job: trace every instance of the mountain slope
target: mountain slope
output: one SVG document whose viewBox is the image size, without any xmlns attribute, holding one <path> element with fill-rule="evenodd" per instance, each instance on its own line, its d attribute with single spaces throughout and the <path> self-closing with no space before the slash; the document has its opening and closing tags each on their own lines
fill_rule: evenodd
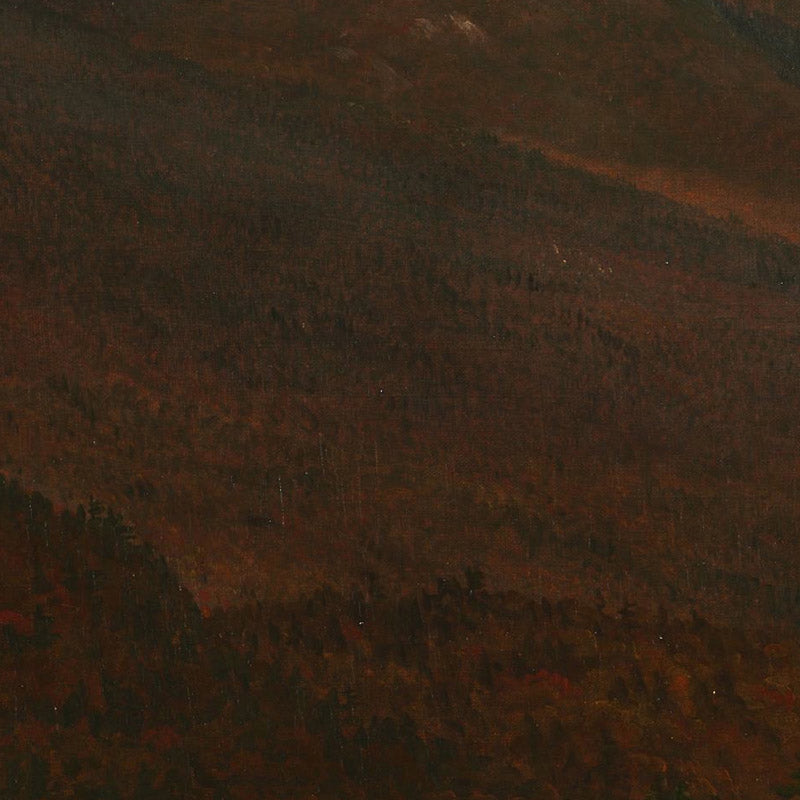
<svg viewBox="0 0 800 800">
<path fill-rule="evenodd" d="M 390 594 L 373 574 L 343 592 L 326 586 L 290 602 L 248 604 L 202 618 L 196 604 L 153 550 L 137 542 L 119 517 L 97 504 L 58 512 L 39 494 L 26 494 L 14 481 L 0 480 L 0 554 L 10 569 L 0 587 L 0 789 L 7 798 L 293 798 L 598 797 L 703 798 L 768 797 L 790 785 L 791 756 L 797 746 L 797 639 L 769 629 L 752 635 L 713 626 L 699 616 L 683 621 L 663 612 L 650 619 L 628 603 L 620 609 L 486 590 L 480 570 L 438 579 L 435 589 Z"/>
<path fill-rule="evenodd" d="M 618 604 L 632 594 L 687 610 L 699 603 L 726 623 L 796 614 L 796 434 L 797 249 L 791 245 L 552 160 L 492 133 L 493 116 L 475 131 L 441 111 L 405 117 L 396 92 L 354 95 L 343 77 L 300 71 L 297 53 L 320 51 L 288 38 L 281 73 L 254 81 L 126 42 L 119 32 L 9 5 L 3 7 L 4 133 L 3 291 L 2 424 L 7 468 L 69 503 L 94 490 L 151 534 L 204 604 L 311 591 L 324 580 L 343 586 L 367 569 L 400 587 L 432 581 L 443 572 L 479 562 L 497 587 L 594 596 L 598 590 Z M 450 32 L 456 54 L 474 46 L 459 28 Z"/>
<path fill-rule="evenodd" d="M 733 213 L 760 229 L 793 237 L 798 201 L 798 89 L 784 80 L 790 53 L 793 28 L 777 20 L 754 38 L 752 16 L 737 6 L 697 0 L 597 4 L 574 1 L 567 3 L 506 4 L 464 3 L 456 9 L 438 2 L 328 5 L 233 3 L 171 4 L 159 19 L 140 27 L 134 37 L 140 47 L 162 49 L 225 74 L 266 86 L 277 76 L 302 77 L 344 100 L 368 97 L 390 104 L 399 116 L 502 131 L 536 146 L 558 150 L 659 191 L 679 193 L 678 199 L 725 215 Z"/>
</svg>

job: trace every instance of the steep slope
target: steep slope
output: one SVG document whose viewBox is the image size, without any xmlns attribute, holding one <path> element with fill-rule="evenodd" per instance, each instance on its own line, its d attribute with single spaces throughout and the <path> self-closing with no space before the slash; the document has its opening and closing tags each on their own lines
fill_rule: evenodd
<svg viewBox="0 0 800 800">
<path fill-rule="evenodd" d="M 2 212 L 1 419 L 6 468 L 69 504 L 93 490 L 152 535 L 203 603 L 312 591 L 324 581 L 343 586 L 367 568 L 393 586 L 415 585 L 467 564 L 481 563 L 494 586 L 593 598 L 598 591 L 620 604 L 627 595 L 685 610 L 700 602 L 717 619 L 737 622 L 796 615 L 798 497 L 796 485 L 797 249 L 789 244 L 548 160 L 538 152 L 432 112 L 404 117 L 394 99 L 343 99 L 344 78 L 298 69 L 295 52 L 318 52 L 292 39 L 276 76 L 252 81 L 127 43 L 118 33 L 45 13 L 34 5 L 2 7 L 3 131 L 1 179 L 9 202 Z"/>
<path fill-rule="evenodd" d="M 578 159 L 581 166 L 608 173 L 723 216 L 734 214 L 760 229 L 794 237 L 798 207 L 799 98 L 797 88 L 784 80 L 791 68 L 792 29 L 776 17 L 761 13 L 762 25 L 743 7 L 703 0 L 660 0 L 656 2 L 552 2 L 489 4 L 472 0 L 455 7 L 440 2 L 335 4 L 234 2 L 173 3 L 153 24 L 140 26 L 133 38 L 141 48 L 166 50 L 217 72 L 266 86 L 277 76 L 303 77 L 345 101 L 370 98 L 389 104 L 398 116 L 503 132 L 536 147 Z"/>
<path fill-rule="evenodd" d="M 298 1 L 263 4 L 254 0 L 151 3 L 67 4 L 49 0 L 37 4 L 78 19 L 148 52 L 169 52 L 188 63 L 201 64 L 216 74 L 266 88 L 277 78 L 312 82 L 322 92 L 344 102 L 370 100 L 388 104 L 399 117 L 501 131 L 530 145 L 577 159 L 582 166 L 614 175 L 723 216 L 734 214 L 761 229 L 793 238 L 798 208 L 799 92 L 790 79 L 796 62 L 796 11 L 791 4 L 738 3 L 706 0 L 659 0 L 655 2 L 552 2 L 492 4 L 471 0 L 455 8 L 441 2 L 320 4 Z"/>
</svg>

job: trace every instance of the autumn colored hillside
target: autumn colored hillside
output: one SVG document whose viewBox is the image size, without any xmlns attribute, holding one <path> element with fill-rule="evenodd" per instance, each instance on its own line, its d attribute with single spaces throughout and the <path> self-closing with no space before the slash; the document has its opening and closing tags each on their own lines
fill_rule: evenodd
<svg viewBox="0 0 800 800">
<path fill-rule="evenodd" d="M 176 0 L 0 0 L 0 798 L 279 800 L 312 798 L 738 800 L 799 796 L 800 420 L 800 7 L 795 0 L 462 1 Z"/>
<path fill-rule="evenodd" d="M 166 556 L 203 607 L 307 594 L 325 583 L 345 587 L 368 571 L 399 592 L 477 564 L 492 590 L 666 607 L 688 618 L 696 608 L 723 625 L 794 624 L 798 600 L 797 391 L 798 247 L 715 206 L 710 195 L 675 198 L 614 178 L 614 158 L 675 177 L 699 164 L 739 203 L 759 181 L 770 203 L 792 202 L 796 89 L 719 12 L 699 3 L 590 5 L 578 17 L 543 3 L 531 20 L 514 4 L 461 9 L 260 4 L 104 4 L 31 3 L 0 6 L 2 85 L 0 333 L 0 428 L 4 469 L 69 506 L 92 492 L 124 514 Z M 616 106 L 600 91 L 602 74 L 622 93 Z M 679 71 L 675 47 L 692 54 Z"/>
<path fill-rule="evenodd" d="M 267 89 L 277 80 L 308 81 L 327 98 L 340 102 L 377 102 L 399 122 L 486 129 L 601 174 L 608 174 L 723 217 L 731 213 L 759 229 L 797 240 L 799 127 L 797 77 L 800 61 L 797 3 L 748 0 L 615 0 L 600 3 L 583 0 L 497 3 L 467 0 L 456 7 L 440 1 L 324 3 L 302 0 L 267 3 L 252 0 L 152 3 L 64 3 L 46 0 L 45 5 L 63 10 L 135 45 L 142 52 L 163 52 L 232 80 Z"/>
<path fill-rule="evenodd" d="M 768 628 L 748 633 L 709 624 L 700 614 L 683 621 L 663 610 L 650 618 L 630 603 L 621 607 L 486 590 L 480 569 L 440 577 L 433 586 L 391 594 L 373 573 L 340 590 L 327 585 L 293 601 L 249 604 L 204 616 L 161 557 L 135 537 L 120 517 L 94 500 L 74 510 L 56 510 L 42 494 L 26 494 L 15 481 L 0 481 L 0 555 L 6 568 L 0 590 L 0 787 L 3 798 L 136 798 L 140 799 L 437 798 L 722 798 L 791 796 L 798 738 L 798 642 Z"/>
</svg>

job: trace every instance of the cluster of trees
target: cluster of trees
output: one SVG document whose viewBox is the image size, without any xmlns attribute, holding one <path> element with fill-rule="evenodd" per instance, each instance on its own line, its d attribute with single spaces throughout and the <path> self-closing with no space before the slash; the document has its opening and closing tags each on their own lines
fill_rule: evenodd
<svg viewBox="0 0 800 800">
<path fill-rule="evenodd" d="M 630 603 L 618 608 L 488 589 L 482 569 L 467 565 L 462 573 L 398 595 L 373 573 L 344 590 L 325 586 L 295 601 L 247 604 L 203 614 L 160 556 L 138 540 L 118 516 L 94 500 L 75 511 L 56 511 L 46 498 L 0 479 L 0 524 L 3 560 L 14 567 L 0 589 L 0 734 L 4 755 L 0 767 L 0 791 L 8 798 L 306 798 L 454 798 L 575 797 L 730 798 L 771 788 L 784 796 L 790 785 L 781 762 L 794 745 L 799 707 L 788 686 L 797 686 L 797 637 L 776 640 L 710 625 L 702 617 L 645 616 Z"/>
</svg>

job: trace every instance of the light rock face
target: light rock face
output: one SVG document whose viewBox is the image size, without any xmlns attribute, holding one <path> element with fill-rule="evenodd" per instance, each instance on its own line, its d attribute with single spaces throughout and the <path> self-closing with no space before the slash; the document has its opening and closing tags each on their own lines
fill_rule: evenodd
<svg viewBox="0 0 800 800">
<path fill-rule="evenodd" d="M 462 33 L 472 44 L 484 44 L 487 38 L 486 33 L 478 26 L 465 16 L 455 12 L 450 14 L 450 19 L 456 29 Z"/>
<path fill-rule="evenodd" d="M 440 28 L 430 20 L 426 18 L 418 18 L 414 20 L 415 30 L 426 38 L 431 40 L 435 34 L 439 32 Z"/>
</svg>

